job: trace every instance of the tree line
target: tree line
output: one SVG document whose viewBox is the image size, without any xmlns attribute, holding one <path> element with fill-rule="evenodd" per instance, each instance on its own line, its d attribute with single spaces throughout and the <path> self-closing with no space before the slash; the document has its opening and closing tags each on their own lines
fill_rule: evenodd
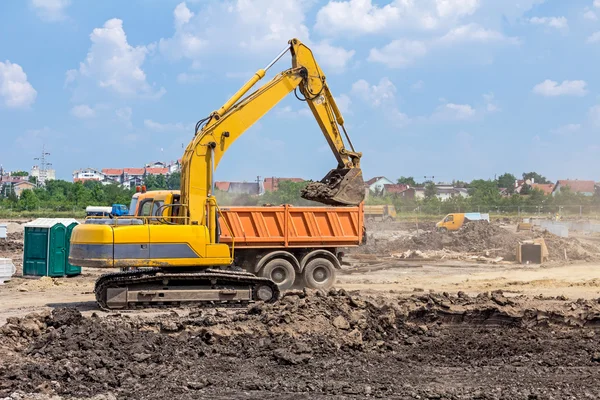
<svg viewBox="0 0 600 400">
<path fill-rule="evenodd" d="M 433 182 L 416 182 L 413 177 L 400 177 L 397 182 L 417 187 L 425 187 L 423 199 L 411 199 L 396 195 L 382 195 L 372 194 L 366 199 L 366 204 L 394 204 L 398 210 L 417 210 L 421 212 L 435 214 L 462 211 L 494 212 L 494 210 L 516 210 L 520 208 L 536 208 L 546 210 L 554 209 L 561 206 L 587 206 L 600 207 L 600 195 L 588 196 L 574 193 L 567 188 L 554 196 L 546 195 L 542 192 L 526 185 L 519 195 L 513 192 L 516 176 L 506 173 L 493 180 L 475 180 L 468 182 L 453 181 L 454 186 L 467 188 L 470 197 L 456 195 L 442 202 L 436 195 L 436 188 Z M 97 181 L 89 181 L 73 183 L 61 180 L 47 181 L 45 186 L 31 190 L 24 190 L 19 199 L 9 187 L 0 194 L 0 208 L 22 211 L 30 211 L 43 209 L 57 211 L 83 211 L 87 205 L 109 206 L 113 204 L 128 204 L 136 189 L 128 189 L 116 184 L 104 185 Z M 315 206 L 320 204 L 300 198 L 300 191 L 308 182 L 298 182 L 284 181 L 279 183 L 278 191 L 267 192 L 260 196 L 245 194 L 233 194 L 216 190 L 216 195 L 220 205 L 225 206 L 237 205 L 242 206 L 250 206 L 290 204 L 298 206 Z M 180 173 L 174 173 L 167 177 L 150 175 L 145 177 L 144 184 L 148 190 L 179 189 L 180 181 Z M 538 173 L 532 172 L 523 174 L 524 181 L 533 179 L 537 183 L 548 183 L 547 179 Z M 506 188 L 509 195 L 501 196 L 499 188 Z"/>
</svg>

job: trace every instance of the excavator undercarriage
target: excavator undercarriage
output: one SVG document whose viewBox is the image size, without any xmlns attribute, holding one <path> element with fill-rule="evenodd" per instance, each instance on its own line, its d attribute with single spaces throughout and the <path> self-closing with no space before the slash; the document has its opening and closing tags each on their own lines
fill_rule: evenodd
<svg viewBox="0 0 600 400">
<path fill-rule="evenodd" d="M 183 270 L 179 272 L 155 268 L 119 272 L 103 275 L 96 281 L 95 288 L 96 299 L 101 309 L 126 309 L 140 307 L 156 307 L 177 305 L 193 303 L 199 303 L 222 307 L 227 306 L 243 306 L 255 301 L 274 302 L 279 298 L 279 289 L 273 281 L 245 272 L 230 271 L 215 269 L 207 269 L 201 272 Z"/>
</svg>

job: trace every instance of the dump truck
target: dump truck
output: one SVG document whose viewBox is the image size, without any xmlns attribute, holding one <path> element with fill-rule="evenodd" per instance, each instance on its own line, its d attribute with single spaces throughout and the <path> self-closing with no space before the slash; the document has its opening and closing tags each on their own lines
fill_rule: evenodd
<svg viewBox="0 0 600 400">
<path fill-rule="evenodd" d="M 181 168 L 180 195 L 161 205 L 139 203 L 142 213 L 148 212 L 148 219 L 120 218 L 76 226 L 72 235 L 69 260 L 72 265 L 99 268 L 121 267 L 121 272 L 101 275 L 96 282 L 94 290 L 98 304 L 102 309 L 125 309 L 132 307 L 187 303 L 220 304 L 245 304 L 255 301 L 273 302 L 278 300 L 281 290 L 275 281 L 277 274 L 267 272 L 276 268 L 270 263 L 262 267 L 258 275 L 237 270 L 241 267 L 236 264 L 235 242 L 231 245 L 221 241 L 221 214 L 215 194 L 215 172 L 228 149 L 255 123 L 291 93 L 308 106 L 336 161 L 336 166 L 319 181 L 309 183 L 300 193 L 303 198 L 336 207 L 358 207 L 364 200 L 364 183 L 360 162 L 362 153 L 356 151 L 344 126 L 344 120 L 330 89 L 326 76 L 317 62 L 311 49 L 295 38 L 264 68 L 259 70 L 228 100 L 219 108 L 198 121 L 182 157 Z M 288 51 L 291 55 L 292 67 L 282 71 L 253 92 L 248 93 Z M 317 267 L 331 261 L 327 254 L 317 254 L 310 260 L 303 258 L 307 263 L 303 270 L 324 270 Z M 311 163 L 311 154 L 297 156 L 296 162 Z M 239 169 L 249 169 L 243 160 L 237 160 Z M 287 260 L 283 253 L 277 260 L 282 266 Z M 321 216 L 323 224 L 337 224 Z M 315 245 L 325 246 L 321 238 Z M 290 223 L 285 217 L 282 223 Z"/>
<path fill-rule="evenodd" d="M 477 213 L 452 213 L 447 215 L 440 221 L 436 225 L 437 230 L 441 232 L 456 231 L 460 229 L 466 222 L 473 221 L 485 221 L 489 222 L 489 214 Z"/>
<path fill-rule="evenodd" d="M 219 208 L 219 221 L 220 243 L 225 243 L 235 249 L 234 264 L 247 271 L 272 280 L 283 290 L 294 287 L 307 287 L 317 289 L 327 289 L 335 283 L 336 270 L 340 268 L 343 255 L 341 248 L 356 247 L 363 243 L 365 238 L 364 217 L 364 205 L 357 206 L 335 207 L 298 207 L 289 205 L 240 207 L 236 206 Z M 169 222 L 173 216 L 170 204 L 176 204 L 180 199 L 180 191 L 163 190 L 134 193 L 132 200 L 134 216 L 148 224 L 158 224 Z M 99 223 L 92 219 L 89 223 Z"/>
<path fill-rule="evenodd" d="M 364 211 L 365 219 L 369 221 L 393 221 L 396 217 L 396 210 L 394 205 L 364 205 Z"/>
</svg>

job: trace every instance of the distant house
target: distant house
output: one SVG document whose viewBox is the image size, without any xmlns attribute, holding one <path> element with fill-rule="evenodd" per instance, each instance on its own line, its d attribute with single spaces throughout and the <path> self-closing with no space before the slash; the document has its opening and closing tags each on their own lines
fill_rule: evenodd
<svg viewBox="0 0 600 400">
<path fill-rule="evenodd" d="M 403 192 L 407 189 L 409 188 L 409 186 L 404 184 L 384 184 L 382 194 L 385 195 L 395 195 L 399 194 Z"/>
<path fill-rule="evenodd" d="M 595 182 L 586 180 L 558 180 L 553 190 L 552 195 L 557 195 L 555 194 L 560 193 L 562 188 L 568 187 L 571 192 L 584 195 L 585 196 L 593 196 L 595 192 Z"/>
<path fill-rule="evenodd" d="M 436 184 L 436 196 L 439 200 L 443 201 L 448 200 L 453 197 L 460 196 L 464 198 L 470 197 L 467 188 L 457 188 L 450 184 Z M 421 199 L 425 198 L 425 187 L 416 187 L 410 189 L 414 189 L 414 199 Z"/>
<path fill-rule="evenodd" d="M 224 192 L 229 192 L 230 182 L 216 181 L 215 183 L 215 187 L 216 189 Z"/>
<path fill-rule="evenodd" d="M 93 168 L 86 168 L 74 171 L 72 175 L 73 179 L 73 182 L 82 182 L 87 180 L 91 180 L 102 181 L 106 176 L 105 174 Z"/>
<path fill-rule="evenodd" d="M 123 168 L 123 177 L 121 182 L 125 187 L 133 188 L 137 186 L 141 186 L 143 183 L 145 172 L 145 168 Z"/>
<path fill-rule="evenodd" d="M 20 197 L 23 191 L 28 189 L 32 190 L 37 187 L 36 186 L 36 185 L 28 181 L 19 181 L 21 182 L 14 183 L 13 186 L 13 190 L 16 196 Z"/>
<path fill-rule="evenodd" d="M 145 168 L 166 168 L 168 167 L 166 163 L 165 162 L 157 161 L 145 165 Z"/>
<path fill-rule="evenodd" d="M 169 168 L 165 167 L 148 167 L 146 168 L 145 169 L 145 174 L 148 175 L 162 175 L 166 176 L 169 175 Z"/>
<path fill-rule="evenodd" d="M 279 187 L 280 182 L 290 181 L 295 183 L 304 182 L 305 180 L 301 178 L 286 178 L 268 177 L 270 178 L 265 178 L 263 183 L 264 191 L 277 191 Z"/>
<path fill-rule="evenodd" d="M 371 192 L 376 193 L 382 193 L 384 189 L 384 185 L 392 185 L 395 183 L 382 176 L 379 176 L 377 177 L 372 178 L 365 182 L 365 184 L 369 189 Z"/>
<path fill-rule="evenodd" d="M 553 192 L 555 185 L 551 183 L 549 184 L 543 184 L 533 183 L 532 185 L 531 183 L 531 188 L 535 190 L 539 190 L 543 192 L 545 196 L 546 195 L 550 195 Z"/>
</svg>

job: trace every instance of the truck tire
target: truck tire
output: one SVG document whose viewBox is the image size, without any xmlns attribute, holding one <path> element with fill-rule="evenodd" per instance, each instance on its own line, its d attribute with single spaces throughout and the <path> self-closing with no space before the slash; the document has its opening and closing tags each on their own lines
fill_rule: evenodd
<svg viewBox="0 0 600 400">
<path fill-rule="evenodd" d="M 282 258 L 275 258 L 267 263 L 259 272 L 259 276 L 267 278 L 271 280 L 277 284 L 280 290 L 286 290 L 291 288 L 296 278 L 296 273 L 292 263 Z"/>
<path fill-rule="evenodd" d="M 325 258 L 318 257 L 313 259 L 306 264 L 303 271 L 303 279 L 307 287 L 314 289 L 328 289 L 335 283 L 336 273 L 335 267 L 331 261 Z"/>
<path fill-rule="evenodd" d="M 442 233 L 447 233 L 448 231 L 448 229 L 444 227 L 440 228 L 439 227 L 439 232 Z"/>
</svg>

